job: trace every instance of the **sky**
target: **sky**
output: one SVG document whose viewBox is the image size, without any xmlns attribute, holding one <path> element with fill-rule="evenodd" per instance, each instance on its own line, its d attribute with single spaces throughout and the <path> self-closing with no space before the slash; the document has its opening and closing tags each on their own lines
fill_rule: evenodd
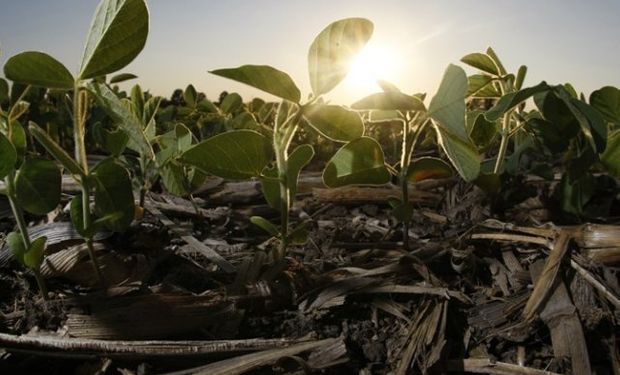
<svg viewBox="0 0 620 375">
<path fill-rule="evenodd" d="M 295 80 L 305 98 L 310 92 L 307 64 L 307 51 L 315 36 L 331 22 L 348 17 L 366 17 L 374 23 L 374 33 L 363 55 L 365 60 L 356 65 L 353 73 L 325 98 L 333 103 L 348 104 L 380 89 L 374 84 L 376 78 L 389 80 L 408 93 L 426 92 L 432 96 L 448 63 L 458 64 L 461 57 L 472 52 L 481 52 L 492 45 L 508 70 L 514 73 L 521 64 L 529 66 L 525 85 L 533 85 L 543 80 L 553 84 L 570 82 L 585 95 L 605 85 L 620 86 L 620 0 L 579 1 L 575 0 L 497 0 L 493 1 L 467 0 L 354 0 L 279 0 L 148 0 L 151 17 L 149 36 L 145 48 L 135 61 L 121 71 L 138 74 L 140 86 L 156 95 L 169 96 L 175 88 L 183 88 L 190 83 L 215 100 L 221 91 L 239 92 L 247 101 L 254 97 L 273 98 L 257 90 L 210 74 L 208 70 L 235 67 L 245 64 L 268 64 L 286 72 Z M 25 50 L 39 50 L 50 54 L 62 62 L 73 72 L 77 70 L 90 23 L 99 0 L 0 0 L 0 65 L 12 55 Z"/>
</svg>

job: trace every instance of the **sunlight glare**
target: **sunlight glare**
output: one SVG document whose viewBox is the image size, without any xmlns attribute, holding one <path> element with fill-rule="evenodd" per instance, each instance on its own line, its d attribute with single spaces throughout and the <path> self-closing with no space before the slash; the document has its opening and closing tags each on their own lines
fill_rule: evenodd
<svg viewBox="0 0 620 375">
<path fill-rule="evenodd" d="M 350 70 L 344 82 L 346 86 L 358 93 L 358 95 L 367 95 L 381 90 L 377 83 L 378 80 L 385 80 L 392 83 L 398 83 L 402 78 L 402 66 L 404 62 L 395 49 L 384 46 L 369 43 L 351 63 Z"/>
</svg>

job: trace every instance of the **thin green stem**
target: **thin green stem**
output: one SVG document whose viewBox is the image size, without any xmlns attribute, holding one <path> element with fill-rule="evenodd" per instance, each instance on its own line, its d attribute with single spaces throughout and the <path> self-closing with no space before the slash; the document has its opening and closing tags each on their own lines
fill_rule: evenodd
<svg viewBox="0 0 620 375">
<path fill-rule="evenodd" d="M 500 147 L 498 151 L 496 162 L 494 169 L 494 174 L 498 174 L 501 173 L 508 146 L 510 135 L 510 129 L 511 111 L 506 113 L 505 112 L 502 123 L 501 138 Z"/>
<path fill-rule="evenodd" d="M 74 132 L 75 154 L 76 162 L 81 166 L 85 176 L 88 176 L 89 169 L 85 145 L 85 122 L 87 114 L 87 93 L 81 89 L 77 81 L 74 87 L 73 108 Z M 88 251 L 95 273 L 102 288 L 106 290 L 106 284 L 95 254 L 92 235 L 90 229 L 92 225 L 92 216 L 90 208 L 90 187 L 87 179 L 82 178 L 80 182 L 81 187 L 83 224 L 87 234 L 85 241 Z"/>
<path fill-rule="evenodd" d="M 29 250 L 31 246 L 31 241 L 27 227 L 21 207 L 17 204 L 14 189 L 14 183 L 15 173 L 13 170 L 5 179 L 5 183 L 7 187 L 7 195 L 13 215 L 16 221 L 19 232 L 26 250 Z M 48 289 L 38 269 L 32 269 L 41 294 L 44 300 L 48 300 Z"/>
<path fill-rule="evenodd" d="M 409 204 L 408 184 L 408 177 L 407 179 L 410 159 L 410 152 L 409 150 L 412 145 L 410 145 L 411 142 L 410 137 L 411 125 L 408 119 L 403 119 L 403 135 L 401 157 L 401 168 L 399 180 L 402 192 L 402 204 L 406 206 Z M 410 217 L 403 217 L 403 247 L 407 252 L 409 249 L 409 231 Z"/>
</svg>

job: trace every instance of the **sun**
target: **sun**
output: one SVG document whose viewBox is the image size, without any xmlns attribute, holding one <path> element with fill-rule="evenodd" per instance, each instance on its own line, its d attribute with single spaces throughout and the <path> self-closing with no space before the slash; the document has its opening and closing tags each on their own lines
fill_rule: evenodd
<svg viewBox="0 0 620 375">
<path fill-rule="evenodd" d="M 351 63 L 349 72 L 344 82 L 348 89 L 355 92 L 361 97 L 381 90 L 377 82 L 379 80 L 384 80 L 397 84 L 402 72 L 403 59 L 399 55 L 396 50 L 384 45 L 371 44 L 369 43 L 356 57 Z"/>
</svg>

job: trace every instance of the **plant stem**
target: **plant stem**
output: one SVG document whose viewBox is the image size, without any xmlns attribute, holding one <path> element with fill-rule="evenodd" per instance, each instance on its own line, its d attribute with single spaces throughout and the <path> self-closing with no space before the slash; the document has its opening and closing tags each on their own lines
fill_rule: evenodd
<svg viewBox="0 0 620 375">
<path fill-rule="evenodd" d="M 494 174 L 498 174 L 501 173 L 508 146 L 508 143 L 510 135 L 510 129 L 511 111 L 506 113 L 505 112 L 502 123 L 501 138 L 500 147 L 498 151 L 496 162 L 494 169 Z"/>
<path fill-rule="evenodd" d="M 408 186 L 408 178 L 407 178 L 410 160 L 409 145 L 410 141 L 409 138 L 410 126 L 409 119 L 405 118 L 403 120 L 403 134 L 401 158 L 401 168 L 399 180 L 402 192 L 402 204 L 406 206 L 409 204 Z M 407 252 L 409 249 L 409 230 L 410 218 L 406 217 L 403 220 L 403 247 Z"/>
<path fill-rule="evenodd" d="M 85 145 L 85 125 L 87 106 L 87 93 L 80 90 L 79 81 L 74 85 L 73 109 L 74 131 L 75 157 L 76 161 L 82 168 L 84 172 L 84 176 L 88 176 L 89 169 Z M 90 209 L 90 189 L 88 181 L 83 177 L 80 182 L 81 187 L 83 224 L 87 232 L 91 232 L 89 230 L 92 225 L 92 217 Z M 88 251 L 95 273 L 102 288 L 106 290 L 106 284 L 95 254 L 94 250 L 92 234 L 87 234 L 85 241 Z"/>
<path fill-rule="evenodd" d="M 29 250 L 31 246 L 31 243 L 25 220 L 24 221 L 23 211 L 16 201 L 13 182 L 15 177 L 15 172 L 13 171 L 5 178 L 5 182 L 7 189 L 7 194 L 12 212 L 17 224 L 25 249 Z M 38 269 L 32 269 L 41 294 L 43 299 L 47 301 L 48 299 L 48 290 L 44 281 Z"/>
</svg>

